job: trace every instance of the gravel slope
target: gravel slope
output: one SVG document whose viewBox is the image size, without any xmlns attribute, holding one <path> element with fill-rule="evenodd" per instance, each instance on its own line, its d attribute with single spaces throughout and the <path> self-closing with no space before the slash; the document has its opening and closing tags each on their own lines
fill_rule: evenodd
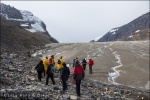
<svg viewBox="0 0 150 100">
<path fill-rule="evenodd" d="M 73 59 L 77 57 L 78 57 L 80 61 L 84 58 L 94 57 L 95 64 L 93 67 L 94 74 L 90 75 L 88 73 L 88 67 L 87 65 L 86 73 L 86 77 L 95 80 L 101 81 L 110 84 L 114 83 L 113 82 L 108 80 L 108 75 L 112 76 L 114 71 L 113 69 L 114 67 L 118 67 L 116 69 L 119 74 L 116 78 L 112 77 L 116 83 L 133 87 L 144 89 L 148 89 L 147 85 L 149 81 L 149 41 L 137 41 L 123 42 L 119 41 L 117 42 L 113 42 L 93 43 L 84 43 L 64 44 L 51 44 L 51 48 L 52 47 L 58 46 L 55 48 L 50 50 L 53 50 L 42 55 L 45 56 L 49 56 L 53 54 L 54 54 L 56 59 L 56 62 L 58 57 L 62 56 L 65 61 L 71 65 Z"/>
<path fill-rule="evenodd" d="M 1 69 L 0 78 L 0 100 L 18 100 L 22 99 L 35 100 L 39 99 L 46 100 L 44 99 L 51 100 L 109 100 L 143 100 L 141 99 L 148 100 L 149 98 L 149 89 L 148 91 L 149 83 L 149 41 L 141 41 L 139 42 L 118 42 L 96 43 L 74 43 L 68 44 L 64 43 L 60 44 L 55 43 L 46 45 L 44 49 L 37 51 L 32 55 L 36 57 L 29 57 L 25 55 L 12 54 L 4 53 L 1 56 L 1 64 L 0 71 Z M 72 79 L 72 74 L 68 81 L 68 90 L 64 93 L 62 93 L 62 89 L 58 77 L 59 73 L 55 73 L 55 77 L 56 85 L 52 85 L 51 81 L 49 79 L 49 86 L 45 86 L 45 78 L 43 77 L 41 82 L 37 82 L 37 74 L 34 69 L 35 65 L 39 62 L 40 58 L 42 58 L 46 56 L 50 57 L 53 53 L 55 56 L 55 60 L 56 62 L 58 57 L 63 56 L 64 60 L 69 64 L 71 69 L 72 58 L 78 57 L 80 61 L 81 60 L 86 57 L 86 58 L 93 57 L 95 62 L 93 68 L 94 74 L 88 74 L 88 65 L 85 74 L 85 78 L 82 82 L 81 87 L 81 98 L 77 97 L 75 91 L 75 85 L 71 83 Z"/>
</svg>

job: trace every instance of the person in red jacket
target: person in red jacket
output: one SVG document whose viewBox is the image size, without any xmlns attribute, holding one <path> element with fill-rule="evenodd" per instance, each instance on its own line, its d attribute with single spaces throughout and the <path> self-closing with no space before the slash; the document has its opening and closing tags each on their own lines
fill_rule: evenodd
<svg viewBox="0 0 150 100">
<path fill-rule="evenodd" d="M 79 97 L 80 95 L 80 87 L 81 81 L 84 77 L 84 70 L 82 66 L 80 65 L 78 60 L 75 61 L 75 66 L 73 76 L 74 80 L 76 84 L 76 92 Z"/>
<path fill-rule="evenodd" d="M 92 71 L 92 66 L 94 65 L 94 61 L 90 58 L 88 63 L 89 65 L 89 74 L 90 74 L 94 73 Z"/>
</svg>

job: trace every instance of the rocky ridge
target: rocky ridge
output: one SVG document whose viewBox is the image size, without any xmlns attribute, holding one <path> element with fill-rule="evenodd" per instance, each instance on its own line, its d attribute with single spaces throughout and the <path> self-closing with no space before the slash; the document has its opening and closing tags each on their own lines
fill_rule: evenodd
<svg viewBox="0 0 150 100">
<path fill-rule="evenodd" d="M 45 32 L 45 33 L 47 32 L 46 27 L 46 26 L 43 21 L 39 19 L 39 18 L 35 16 L 29 11 L 23 10 L 19 10 L 15 8 L 8 5 L 6 5 L 2 3 L 0 4 L 1 10 L 1 16 L 2 16 L 7 19 L 7 20 L 12 21 L 16 23 L 28 31 L 33 32 Z M 49 35 L 48 33 L 47 35 Z"/>
<path fill-rule="evenodd" d="M 10 100 L 14 99 L 16 100 L 23 99 L 34 100 L 39 99 L 46 100 L 44 99 L 51 100 L 148 100 L 149 91 L 139 90 L 134 88 L 118 85 L 108 85 L 104 83 L 95 81 L 92 81 L 85 78 L 82 82 L 81 87 L 81 97 L 77 97 L 75 91 L 75 86 L 72 82 L 72 74 L 70 77 L 68 81 L 68 90 L 64 93 L 60 90 L 62 90 L 61 85 L 58 78 L 59 73 L 55 73 L 55 77 L 56 85 L 52 85 L 51 81 L 49 79 L 49 85 L 45 87 L 45 79 L 43 76 L 42 81 L 43 82 L 38 82 L 37 79 L 37 74 L 35 70 L 34 69 L 35 65 L 39 62 L 39 58 L 37 57 L 27 57 L 29 56 L 23 54 L 19 55 L 14 53 L 10 54 L 4 52 L 1 56 L 1 69 L 0 67 L 1 73 L 0 72 L 1 77 L 0 92 L 0 97 L 1 99 Z M 45 48 L 44 51 L 48 52 L 49 49 L 53 49 L 56 47 L 52 47 L 50 48 Z"/>
<path fill-rule="evenodd" d="M 16 24 L 16 26 L 17 26 L 23 30 L 25 30 L 29 32 L 30 34 L 41 35 L 37 37 L 42 38 L 44 39 L 42 40 L 46 39 L 44 40 L 55 43 L 58 43 L 58 41 L 51 36 L 48 32 L 46 28 L 46 26 L 44 22 L 42 20 L 35 16 L 29 11 L 23 10 L 19 10 L 15 8 L 10 6 L 11 5 L 5 5 L 7 4 L 0 3 L 0 8 L 1 6 L 0 13 L 1 11 L 0 15 L 2 22 L 5 19 L 10 22 Z M 11 33 L 13 30 L 15 29 L 11 29 Z M 3 32 L 2 30 L 1 34 Z"/>
<path fill-rule="evenodd" d="M 101 42 L 116 41 L 130 41 L 145 40 L 149 40 L 149 32 L 150 22 L 149 20 L 150 16 L 150 12 L 146 13 L 137 18 L 130 22 L 122 26 L 118 27 L 112 29 L 103 36 L 101 38 L 94 40 L 89 41 L 91 42 Z"/>
</svg>

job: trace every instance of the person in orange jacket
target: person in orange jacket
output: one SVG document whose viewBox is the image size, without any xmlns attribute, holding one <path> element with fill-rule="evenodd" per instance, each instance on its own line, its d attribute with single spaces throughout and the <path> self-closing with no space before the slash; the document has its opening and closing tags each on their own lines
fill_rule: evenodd
<svg viewBox="0 0 150 100">
<path fill-rule="evenodd" d="M 94 65 L 94 61 L 90 58 L 88 62 L 89 66 L 89 74 L 90 74 L 94 73 L 92 71 L 92 66 Z"/>
</svg>

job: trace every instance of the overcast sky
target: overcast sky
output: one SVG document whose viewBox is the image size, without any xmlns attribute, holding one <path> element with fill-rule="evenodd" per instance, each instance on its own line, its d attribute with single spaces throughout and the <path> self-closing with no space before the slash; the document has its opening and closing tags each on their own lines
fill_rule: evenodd
<svg viewBox="0 0 150 100">
<path fill-rule="evenodd" d="M 13 6 L 18 9 L 31 11 L 34 15 L 41 19 L 46 24 L 47 28 L 47 30 L 51 36 L 52 36 L 60 42 L 88 42 L 94 38 L 102 36 L 113 28 L 121 26 L 128 23 L 138 17 L 145 13 L 149 12 L 149 1 L 1 1 L 2 3 Z"/>
</svg>

